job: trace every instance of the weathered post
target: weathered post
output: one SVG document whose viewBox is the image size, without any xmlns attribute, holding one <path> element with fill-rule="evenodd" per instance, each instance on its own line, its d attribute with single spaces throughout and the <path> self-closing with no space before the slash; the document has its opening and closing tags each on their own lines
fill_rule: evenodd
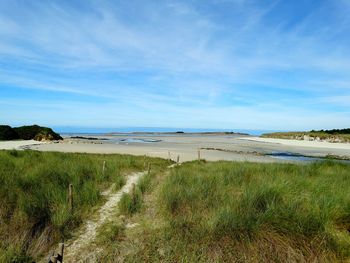
<svg viewBox="0 0 350 263">
<path fill-rule="evenodd" d="M 103 176 L 105 174 L 106 162 L 107 161 L 103 161 L 103 165 L 102 170 Z"/>
<path fill-rule="evenodd" d="M 170 151 L 168 151 L 168 161 L 171 161 L 171 158 Z"/>
<path fill-rule="evenodd" d="M 59 247 L 58 251 L 57 260 L 58 261 L 61 263 L 63 263 L 64 246 L 64 243 L 59 243 Z"/>
<path fill-rule="evenodd" d="M 74 206 L 73 201 L 73 184 L 69 184 L 68 193 L 68 204 L 71 211 L 73 210 L 73 204 Z"/>
<path fill-rule="evenodd" d="M 150 176 L 151 170 L 151 163 L 148 163 L 148 176 Z"/>
<path fill-rule="evenodd" d="M 56 255 L 52 255 L 49 260 L 49 263 L 57 263 L 57 256 Z"/>
<path fill-rule="evenodd" d="M 180 157 L 178 154 L 177 159 L 177 165 L 179 165 Z"/>
<path fill-rule="evenodd" d="M 200 148 L 198 148 L 198 161 L 199 163 L 201 158 L 200 153 Z"/>
</svg>

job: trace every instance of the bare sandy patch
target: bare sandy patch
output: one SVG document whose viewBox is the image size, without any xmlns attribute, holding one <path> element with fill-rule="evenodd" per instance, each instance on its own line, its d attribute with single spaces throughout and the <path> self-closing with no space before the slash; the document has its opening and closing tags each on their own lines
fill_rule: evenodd
<svg viewBox="0 0 350 263">
<path fill-rule="evenodd" d="M 41 142 L 33 140 L 17 140 L 15 141 L 0 141 L 0 149 L 2 150 L 6 150 L 17 149 L 15 150 L 23 149 L 23 147 L 30 146 L 45 144 L 47 143 L 45 142 Z"/>
</svg>

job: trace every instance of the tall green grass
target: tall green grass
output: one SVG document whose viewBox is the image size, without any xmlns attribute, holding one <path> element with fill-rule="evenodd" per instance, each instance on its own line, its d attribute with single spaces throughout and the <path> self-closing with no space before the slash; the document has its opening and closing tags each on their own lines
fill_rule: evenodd
<svg viewBox="0 0 350 263">
<path fill-rule="evenodd" d="M 100 191 L 114 184 L 118 188 L 124 184 L 123 174 L 133 171 L 139 171 L 144 169 L 144 158 L 126 155 L 109 155 L 41 152 L 31 151 L 0 151 L 0 247 L 0 262 L 22 262 L 28 261 L 46 251 L 49 246 L 60 240 L 68 238 L 72 230 L 77 227 L 88 214 L 102 199 Z M 67 190 L 70 183 L 74 186 L 74 211 L 70 210 L 67 201 Z M 158 159 L 152 159 L 153 163 L 164 167 L 168 162 Z M 103 160 L 107 162 L 105 172 L 102 171 Z"/>
<path fill-rule="evenodd" d="M 122 214 L 131 215 L 139 211 L 140 211 L 142 204 L 142 193 L 138 187 L 136 187 L 134 192 L 129 193 L 125 193 L 123 194 L 119 203 L 119 207 L 120 211 Z"/>
<path fill-rule="evenodd" d="M 142 207 L 143 199 L 143 194 L 144 194 L 150 191 L 152 187 L 152 181 L 157 173 L 159 173 L 159 169 L 156 169 L 156 171 L 151 171 L 148 173 L 139 178 L 135 187 L 130 193 L 125 193 L 123 194 L 119 203 L 119 209 L 122 214 L 129 215 L 129 216 L 140 211 Z"/>
<path fill-rule="evenodd" d="M 281 164 L 265 164 L 230 162 L 203 163 L 189 163 L 174 169 L 161 188 L 158 205 L 168 225 L 160 238 L 171 244 L 167 249 L 171 250 L 168 260 L 185 260 L 208 261 L 212 256 L 220 261 L 239 260 L 240 256 L 261 261 L 287 261 L 287 251 L 296 260 L 344 260 L 350 258 L 350 165 L 328 162 L 305 165 Z M 214 246 L 218 249 L 217 255 L 211 255 Z"/>
</svg>

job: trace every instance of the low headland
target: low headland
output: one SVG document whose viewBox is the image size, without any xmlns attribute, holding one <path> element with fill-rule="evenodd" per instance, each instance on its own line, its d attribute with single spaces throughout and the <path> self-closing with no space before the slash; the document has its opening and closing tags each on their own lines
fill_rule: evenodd
<svg viewBox="0 0 350 263">
<path fill-rule="evenodd" d="M 0 140 L 6 141 L 11 140 L 27 140 L 46 141 L 61 140 L 63 139 L 58 133 L 54 132 L 51 128 L 39 126 L 38 125 L 24 126 L 17 127 L 13 128 L 7 125 L 0 125 Z"/>
<path fill-rule="evenodd" d="M 348 129 L 342 129 L 322 130 L 316 131 L 314 130 L 306 132 L 283 132 L 267 133 L 260 136 L 263 138 L 270 138 L 285 139 L 296 140 L 315 141 L 319 141 L 335 143 L 350 143 L 350 128 L 346 128 Z"/>
</svg>

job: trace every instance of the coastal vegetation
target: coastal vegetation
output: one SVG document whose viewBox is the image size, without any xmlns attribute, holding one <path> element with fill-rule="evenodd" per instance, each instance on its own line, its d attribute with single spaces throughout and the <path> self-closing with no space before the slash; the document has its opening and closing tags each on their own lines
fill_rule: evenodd
<svg viewBox="0 0 350 263">
<path fill-rule="evenodd" d="M 154 177 L 148 194 L 144 195 L 143 207 L 130 218 L 130 222 L 140 222 L 139 226 L 129 229 L 119 225 L 114 237 L 109 236 L 109 240 L 119 240 L 103 246 L 104 251 L 100 257 L 101 262 L 112 262 L 117 258 L 127 262 L 259 262 L 342 262 L 350 259 L 350 165 L 332 162 L 319 162 L 305 165 L 287 164 L 265 164 L 223 161 L 209 163 L 203 162 L 186 163 L 171 170 L 168 175 L 161 177 Z"/>
<path fill-rule="evenodd" d="M 193 161 L 165 170 L 170 161 L 160 159 L 120 155 L 61 153 L 11 150 L 0 152 L 0 236 L 0 262 L 30 262 L 46 254 L 52 246 L 71 237 L 73 232 L 105 200 L 100 191 L 113 187 L 116 191 L 125 183 L 125 174 L 145 169 L 145 163 L 152 162 L 152 171 L 140 178 L 130 193 L 123 195 L 119 203 L 115 219 L 100 227 L 95 245 L 99 247 L 98 262 L 105 262 L 252 262 L 342 262 L 350 260 L 350 164 L 327 161 L 300 165 L 296 164 L 232 162 L 224 161 L 215 162 Z M 74 191 L 74 207 L 67 200 L 68 187 L 72 183 Z"/>
<path fill-rule="evenodd" d="M 14 140 L 19 139 L 19 136 L 15 130 L 11 127 L 7 125 L 0 125 L 0 140 Z"/>
<path fill-rule="evenodd" d="M 0 140 L 14 140 L 18 139 L 25 140 L 35 140 L 39 141 L 46 140 L 62 140 L 62 137 L 51 129 L 52 128 L 38 126 L 38 125 L 25 126 L 17 127 L 13 128 L 7 125 L 0 125 Z"/>
<path fill-rule="evenodd" d="M 261 137 L 268 138 L 290 139 L 303 140 L 317 141 L 340 142 L 346 142 L 346 143 L 350 142 L 350 129 L 335 129 L 331 130 L 321 130 L 317 131 L 313 130 L 308 132 L 283 132 L 267 133 L 262 135 Z"/>
<path fill-rule="evenodd" d="M 103 202 L 101 191 L 112 186 L 116 191 L 123 185 L 125 180 L 124 176 L 130 172 L 143 170 L 145 161 L 152 161 L 154 169 L 158 167 L 164 167 L 169 163 L 165 160 L 124 155 L 82 154 L 27 151 L 12 151 L 0 151 L 0 237 L 0 262 L 30 262 L 47 252 L 50 246 L 70 237 L 74 229 L 78 227 L 94 208 Z M 73 193 L 72 204 L 68 198 L 68 188 L 71 183 L 73 187 Z"/>
</svg>

